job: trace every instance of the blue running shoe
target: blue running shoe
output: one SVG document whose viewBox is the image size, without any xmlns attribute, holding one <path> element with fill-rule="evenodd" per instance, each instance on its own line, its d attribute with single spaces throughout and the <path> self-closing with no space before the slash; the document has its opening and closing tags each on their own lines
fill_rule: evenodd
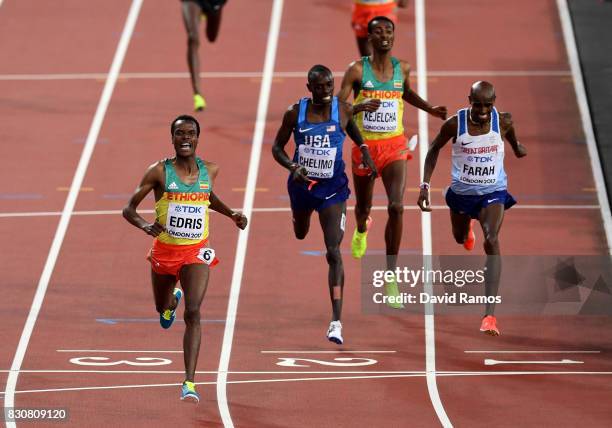
<svg viewBox="0 0 612 428">
<path fill-rule="evenodd" d="M 167 310 L 160 314 L 160 324 L 164 329 L 168 329 L 173 323 L 175 319 L 176 315 L 176 310 L 182 296 L 182 292 L 179 288 L 175 288 L 173 293 L 177 300 L 177 304 L 174 310 L 167 309 Z"/>
<path fill-rule="evenodd" d="M 198 403 L 200 399 L 200 395 L 196 392 L 194 383 L 189 381 L 185 381 L 182 386 L 180 399 L 183 401 L 188 401 Z"/>
</svg>

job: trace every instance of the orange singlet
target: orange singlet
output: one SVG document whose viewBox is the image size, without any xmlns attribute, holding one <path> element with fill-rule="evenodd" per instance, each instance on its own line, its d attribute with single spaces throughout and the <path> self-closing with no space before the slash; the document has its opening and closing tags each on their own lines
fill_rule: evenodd
<svg viewBox="0 0 612 428">
<path fill-rule="evenodd" d="M 397 23 L 397 17 L 396 13 L 397 3 L 395 0 L 355 0 L 353 5 L 352 22 L 352 26 L 358 38 L 364 38 L 368 36 L 367 26 L 370 20 L 377 16 L 385 16 L 392 20 L 395 23 Z"/>
</svg>

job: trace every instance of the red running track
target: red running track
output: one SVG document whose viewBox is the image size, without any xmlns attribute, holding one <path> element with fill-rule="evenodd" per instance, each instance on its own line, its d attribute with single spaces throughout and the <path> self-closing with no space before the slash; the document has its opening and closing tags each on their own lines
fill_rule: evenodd
<svg viewBox="0 0 612 428">
<path fill-rule="evenodd" d="M 284 1 L 275 70 L 281 74 L 273 80 L 257 183 L 246 183 L 261 78 L 250 75 L 229 78 L 227 72 L 262 72 L 272 3 L 268 0 L 232 0 L 226 7 L 221 35 L 216 44 L 201 43 L 203 71 L 223 74 L 203 81 L 210 109 L 201 115 L 203 130 L 199 154 L 221 164 L 217 191 L 233 208 L 242 206 L 245 185 L 257 187 L 228 374 L 227 398 L 233 424 L 238 427 L 439 426 L 425 378 L 425 328 L 422 316 L 364 315 L 360 308 L 360 265 L 349 257 L 349 238 L 343 244 L 347 286 L 343 320 L 346 345 L 340 348 L 324 340 L 329 314 L 322 236 L 315 223 L 306 241 L 293 239 L 283 171 L 269 155 L 270 143 L 287 106 L 305 94 L 305 71 L 313 64 L 322 63 L 341 73 L 357 55 L 349 25 L 350 1 Z M 182 381 L 181 322 L 167 332 L 157 328 L 144 255 L 151 242 L 124 222 L 118 213 L 149 163 L 169 155 L 168 124 L 172 117 L 190 108 L 187 78 L 133 76 L 117 84 L 17 380 L 16 407 L 67 407 L 70 412 L 69 426 L 103 426 L 222 425 L 215 388 L 238 234 L 230 222 L 213 217 L 211 241 L 223 261 L 213 272 L 203 308 L 203 344 L 198 367 L 203 401 L 196 407 L 178 401 L 178 384 Z M 455 110 L 464 106 L 469 85 L 476 79 L 490 79 L 497 87 L 499 110 L 512 112 L 522 141 L 530 155 L 520 161 L 507 157 L 511 191 L 523 206 L 584 205 L 585 209 L 512 209 L 506 218 L 500 242 L 505 254 L 606 254 L 607 248 L 566 56 L 555 1 L 517 2 L 502 7 L 476 0 L 465 3 L 427 2 L 428 99 Z M 0 62 L 1 115 L 7 118 L 0 135 L 26 162 L 6 162 L 1 174 L 3 182 L 19 182 L 18 188 L 5 188 L 0 199 L 0 232 L 7 242 L 28 242 L 27 251 L 16 251 L 9 245 L 0 248 L 5 291 L 12 296 L 0 303 L 0 311 L 11 314 L 2 325 L 1 377 L 5 381 L 58 223 L 57 212 L 61 211 L 105 81 L 94 77 L 57 80 L 59 73 L 105 73 L 110 66 L 131 2 L 116 0 L 95 14 L 82 2 L 65 0 L 59 8 L 28 1 L 5 0 L 0 9 L 0 56 L 13 60 Z M 604 397 L 610 395 L 610 318 L 513 316 L 501 319 L 502 337 L 483 337 L 478 331 L 478 317 L 440 316 L 435 318 L 436 379 L 443 409 L 454 426 L 607 426 L 612 418 Z M 144 2 L 123 66 L 122 73 L 184 73 L 184 34 L 177 2 Z M 465 350 L 509 350 L 594 350 L 600 352 L 569 357 L 585 361 L 578 370 L 605 374 L 552 374 L 566 367 L 542 366 L 483 366 L 483 358 L 502 358 L 497 354 L 468 354 Z M 416 65 L 413 1 L 410 8 L 401 12 L 394 53 Z M 463 254 L 451 240 L 447 209 L 436 209 L 432 216 L 433 254 Z M 422 248 L 419 212 L 407 209 L 402 253 L 419 254 Z M 382 253 L 385 210 L 374 211 L 375 225 L 369 240 L 370 253 Z M 409 164 L 405 203 L 413 208 L 419 178 L 416 159 Z M 449 156 L 440 157 L 433 184 L 437 189 L 447 183 Z M 408 107 L 405 126 L 416 134 L 416 110 Z M 374 364 L 350 367 L 333 359 L 346 357 Z M 385 206 L 383 186 L 376 184 L 375 205 Z M 278 366 L 286 358 L 296 358 L 307 367 Z M 483 22 L 495 30 L 473 30 L 466 22 Z M 31 80 L 34 75 L 55 74 L 56 80 Z M 433 118 L 428 122 L 432 138 L 440 124 Z M 526 41 L 522 28 L 538 28 Z M 347 238 L 355 225 L 349 210 Z M 155 358 L 151 367 L 136 358 Z M 433 205 L 442 205 L 442 198 L 434 193 Z M 107 357 L 100 363 L 85 357 Z"/>
</svg>

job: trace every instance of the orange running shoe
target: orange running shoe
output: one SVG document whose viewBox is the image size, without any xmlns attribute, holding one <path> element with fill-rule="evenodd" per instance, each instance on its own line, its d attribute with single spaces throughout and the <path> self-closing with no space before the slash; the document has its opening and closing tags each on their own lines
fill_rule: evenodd
<svg viewBox="0 0 612 428">
<path fill-rule="evenodd" d="M 480 331 L 492 336 L 496 336 L 500 335 L 500 333 L 496 325 L 496 317 L 492 315 L 488 315 L 483 318 L 482 321 L 480 328 Z"/>
<path fill-rule="evenodd" d="M 466 250 L 471 251 L 472 251 L 475 245 L 475 234 L 473 230 L 473 226 L 474 220 L 470 220 L 470 226 L 467 238 L 466 239 L 463 244 L 463 246 Z"/>
</svg>

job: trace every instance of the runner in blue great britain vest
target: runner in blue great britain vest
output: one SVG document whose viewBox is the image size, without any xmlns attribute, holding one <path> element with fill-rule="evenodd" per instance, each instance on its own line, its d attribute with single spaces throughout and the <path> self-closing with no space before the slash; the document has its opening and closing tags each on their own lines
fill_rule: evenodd
<svg viewBox="0 0 612 428">
<path fill-rule="evenodd" d="M 446 189 L 445 198 L 451 212 L 452 231 L 456 242 L 463 245 L 466 250 L 473 250 L 475 242 L 475 235 L 472 226 L 474 218 L 480 222 L 484 236 L 484 250 L 487 255 L 487 262 L 484 276 L 486 300 L 485 315 L 481 322 L 480 331 L 496 336 L 500 334 L 494 314 L 495 303 L 502 302 L 498 292 L 501 265 L 499 235 L 505 211 L 517 203 L 507 191 L 507 178 L 504 168 L 504 138 L 510 144 L 516 157 L 521 158 L 527 155 L 525 147 L 518 142 L 510 113 L 499 113 L 494 106 L 496 97 L 493 84 L 483 81 L 478 81 L 472 85 L 469 97 L 470 107 L 461 110 L 445 122 L 430 146 L 425 162 L 424 172 L 418 204 L 422 211 L 431 211 L 429 197 L 430 180 L 435 167 L 440 149 L 452 138 L 452 178 L 450 188 Z"/>
<path fill-rule="evenodd" d="M 326 258 L 329 268 L 328 283 L 332 307 L 332 319 L 327 332 L 327 339 L 338 344 L 343 344 L 341 317 L 344 275 L 340 246 L 344 233 L 346 217 L 346 202 L 350 193 L 342 154 L 345 135 L 349 135 L 356 145 L 361 147 L 362 161 L 372 169 L 372 176 L 376 175 L 376 168 L 363 141 L 358 129 L 352 119 L 352 107 L 333 96 L 334 84 L 332 73 L 326 66 L 316 65 L 309 70 L 307 87 L 312 94 L 312 98 L 303 98 L 297 103 L 291 106 L 284 115 L 282 124 L 277 133 L 272 150 L 275 160 L 290 171 L 287 185 L 291 206 L 295 236 L 299 239 L 304 239 L 308 232 L 313 211 L 318 212 L 326 247 Z M 292 133 L 294 138 L 296 148 L 292 160 L 284 150 Z"/>
</svg>

